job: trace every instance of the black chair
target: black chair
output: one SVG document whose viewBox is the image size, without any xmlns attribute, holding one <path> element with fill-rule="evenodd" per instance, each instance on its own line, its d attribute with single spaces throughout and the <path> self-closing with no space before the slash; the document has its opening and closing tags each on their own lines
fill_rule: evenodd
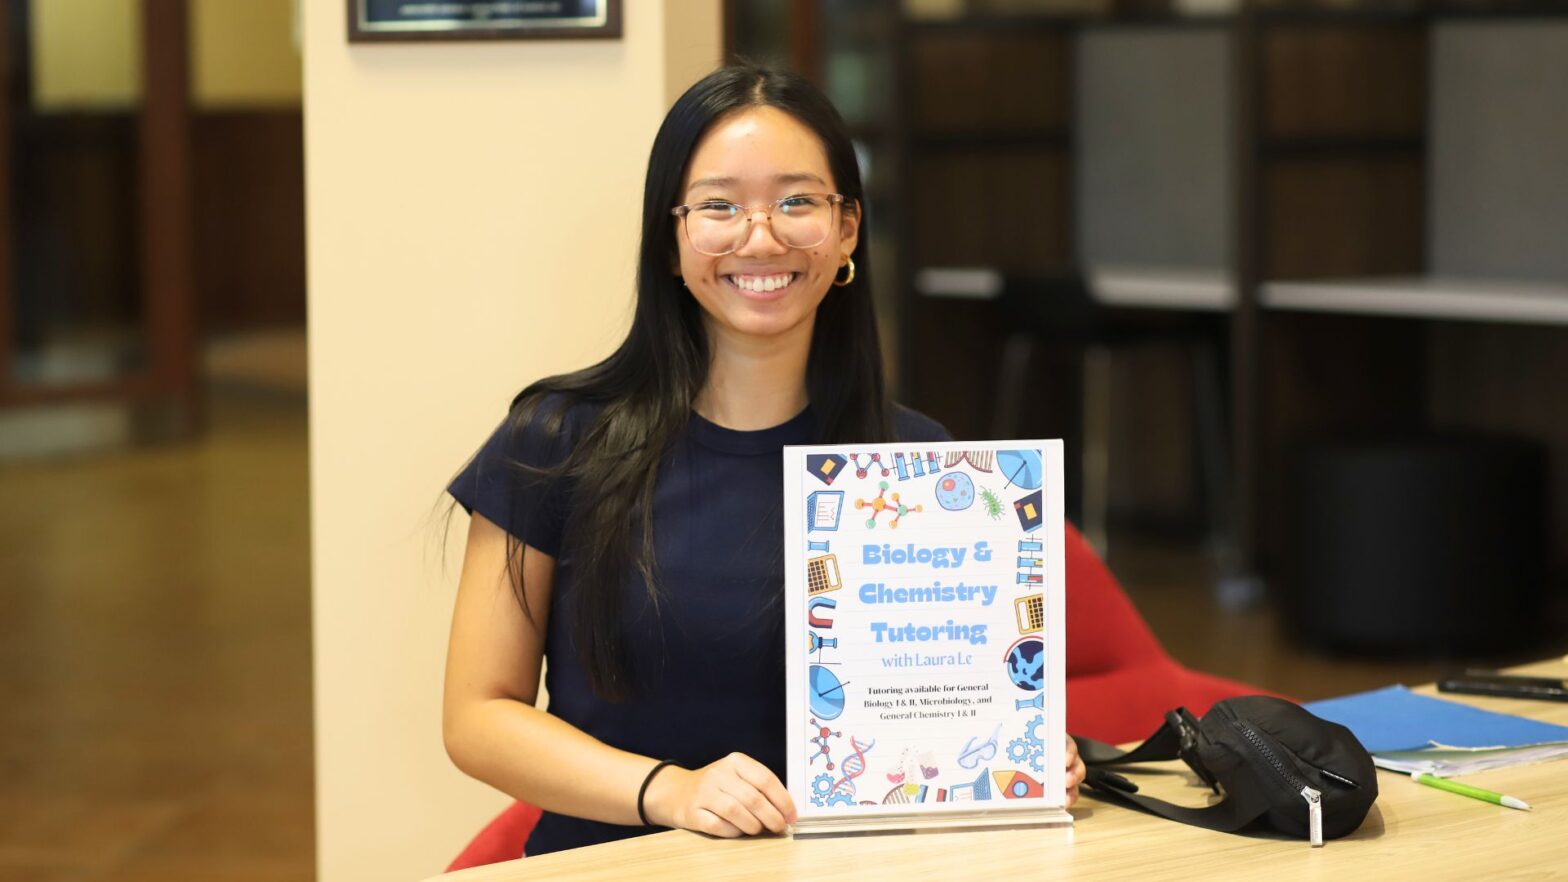
<svg viewBox="0 0 1568 882">
<path fill-rule="evenodd" d="M 922 270 L 915 285 L 924 294 L 995 297 L 1005 325 L 1012 329 L 1005 342 L 998 371 L 992 438 L 1018 437 L 1023 430 L 1022 417 L 1030 399 L 1032 363 L 1042 347 L 1067 347 L 1074 352 L 1083 378 L 1078 423 L 1083 439 L 1078 452 L 1082 486 L 1080 514 L 1084 534 L 1104 554 L 1108 548 L 1106 529 L 1110 467 L 1110 400 L 1120 391 L 1113 388 L 1112 360 L 1118 348 L 1179 344 L 1188 349 L 1193 396 L 1194 465 L 1206 535 L 1217 552 L 1228 533 L 1227 417 L 1221 375 L 1226 336 L 1225 313 L 1108 307 L 1097 301 L 1082 273 L 1030 274 L 1006 273 L 994 269 Z"/>
</svg>

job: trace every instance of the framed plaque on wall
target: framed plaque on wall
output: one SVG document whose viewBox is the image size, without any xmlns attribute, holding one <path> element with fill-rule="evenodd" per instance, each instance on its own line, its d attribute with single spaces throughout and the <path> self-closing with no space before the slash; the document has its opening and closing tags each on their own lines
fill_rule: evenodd
<svg viewBox="0 0 1568 882">
<path fill-rule="evenodd" d="M 490 39 L 618 39 L 621 35 L 620 0 L 348 0 L 348 33 L 350 42 L 408 41 Z"/>
</svg>

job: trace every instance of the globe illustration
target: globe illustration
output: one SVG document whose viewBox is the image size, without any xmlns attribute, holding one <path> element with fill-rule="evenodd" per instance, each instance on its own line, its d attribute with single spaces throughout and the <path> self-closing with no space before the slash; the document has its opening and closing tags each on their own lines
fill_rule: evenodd
<svg viewBox="0 0 1568 882">
<path fill-rule="evenodd" d="M 1022 690 L 1031 691 L 1040 691 L 1043 687 L 1043 642 L 1038 638 L 1029 637 L 1018 640 L 1007 651 L 1005 661 L 1008 674 L 1013 684 Z"/>
</svg>

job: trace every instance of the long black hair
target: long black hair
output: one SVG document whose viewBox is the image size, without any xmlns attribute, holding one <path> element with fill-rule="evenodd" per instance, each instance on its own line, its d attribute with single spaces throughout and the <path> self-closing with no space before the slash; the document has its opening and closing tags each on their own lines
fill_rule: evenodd
<svg viewBox="0 0 1568 882">
<path fill-rule="evenodd" d="M 818 135 L 846 211 L 863 211 L 864 193 L 856 157 L 840 114 L 817 88 L 794 73 L 746 64 L 717 69 L 687 90 L 669 110 L 653 142 L 646 175 L 634 316 L 627 338 L 609 358 L 586 369 L 533 382 L 514 398 L 510 418 L 511 430 L 558 434 L 571 402 L 598 405 L 598 416 L 559 468 L 543 470 L 515 463 L 531 479 L 567 480 L 572 493 L 560 555 L 572 558 L 575 573 L 572 633 L 581 662 L 597 695 L 616 702 L 631 694 L 621 629 L 621 593 L 634 566 L 646 582 L 651 607 L 657 612 L 659 593 L 653 549 L 652 494 L 661 458 L 686 426 L 709 373 L 710 352 L 701 307 L 674 274 L 677 222 L 670 210 L 679 203 L 690 157 L 701 138 L 723 117 L 746 108 L 768 106 L 784 111 Z M 869 230 L 862 215 L 855 253 L 858 272 L 852 284 L 832 288 L 817 309 L 805 380 L 819 443 L 878 442 L 892 439 L 892 410 L 887 395 L 865 251 Z M 513 536 L 507 549 L 508 576 L 526 615 L 532 618 L 522 587 L 519 540 Z M 569 402 L 563 407 L 540 407 L 548 399 Z"/>
</svg>

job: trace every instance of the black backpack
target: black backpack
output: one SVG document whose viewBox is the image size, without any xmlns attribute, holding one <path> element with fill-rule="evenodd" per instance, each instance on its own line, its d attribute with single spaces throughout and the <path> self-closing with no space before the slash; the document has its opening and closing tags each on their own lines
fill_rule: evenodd
<svg viewBox="0 0 1568 882">
<path fill-rule="evenodd" d="M 1378 787 L 1372 758 L 1347 727 L 1321 719 L 1290 701 L 1256 694 L 1217 702 L 1200 721 L 1183 707 L 1166 713 L 1166 723 L 1137 748 L 1125 752 L 1104 743 L 1074 736 L 1089 772 L 1084 784 L 1089 794 L 1187 824 L 1224 832 L 1236 832 L 1256 822 L 1291 835 L 1308 838 L 1313 846 L 1321 846 L 1324 840 L 1345 836 L 1359 827 L 1377 797 Z M 1139 794 L 1135 784 L 1105 767 L 1133 763 L 1179 758 L 1224 799 L 1205 808 L 1187 808 Z"/>
</svg>

